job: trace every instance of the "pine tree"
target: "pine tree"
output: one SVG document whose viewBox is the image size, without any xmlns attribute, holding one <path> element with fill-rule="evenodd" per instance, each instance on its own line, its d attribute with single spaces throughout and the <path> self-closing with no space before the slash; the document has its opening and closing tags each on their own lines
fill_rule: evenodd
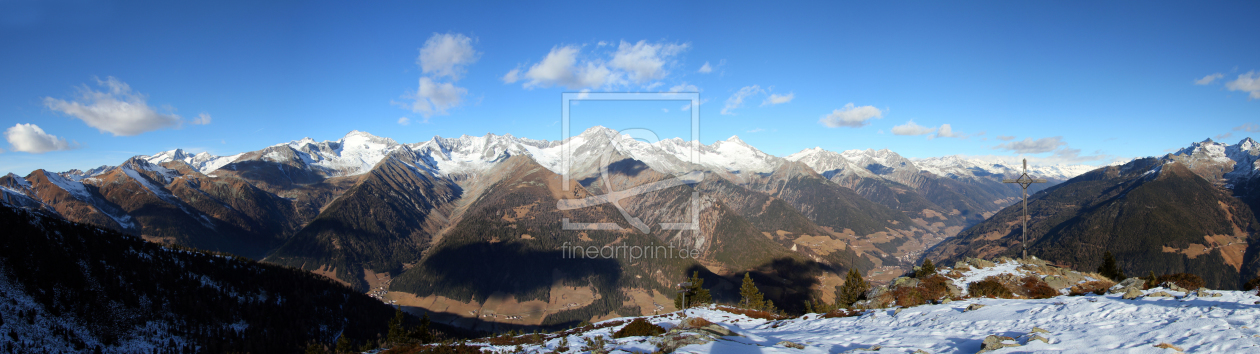
<svg viewBox="0 0 1260 354">
<path fill-rule="evenodd" d="M 849 307 L 858 301 L 863 299 L 866 293 L 870 288 L 869 284 L 864 280 L 860 272 L 855 268 L 851 268 L 846 276 L 845 282 L 837 292 L 836 301 L 836 307 Z"/>
<path fill-rule="evenodd" d="M 686 299 L 687 307 L 693 307 L 700 304 L 711 303 L 712 299 L 708 290 L 703 287 L 703 279 L 699 277 L 697 270 L 688 281 L 691 285 L 684 290 L 679 292 L 674 301 L 677 308 L 683 309 L 683 296 L 685 293 Z"/>
<path fill-rule="evenodd" d="M 764 296 L 755 285 L 749 274 L 751 273 L 746 273 L 740 290 L 741 298 L 741 302 L 746 309 L 759 310 L 764 307 Z"/>
<path fill-rule="evenodd" d="M 1119 267 L 1115 258 L 1110 251 L 1105 251 L 1103 263 L 1098 269 L 1097 272 L 1103 276 L 1111 279 L 1114 281 L 1120 281 L 1125 279 L 1125 276 L 1123 272 Z"/>
<path fill-rule="evenodd" d="M 396 307 L 394 317 L 389 321 L 388 330 L 387 341 L 392 344 L 397 344 L 404 341 L 407 333 L 404 327 L 403 321 L 404 319 L 404 315 L 400 307 Z"/>
<path fill-rule="evenodd" d="M 336 342 L 335 353 L 349 353 L 353 351 L 352 345 L 349 339 L 342 333 Z"/>
<path fill-rule="evenodd" d="M 422 344 L 426 344 L 434 341 L 435 339 L 430 329 L 431 321 L 426 313 L 423 315 L 419 326 L 410 331 L 409 336 L 411 340 Z"/>
<path fill-rule="evenodd" d="M 925 258 L 923 263 L 915 273 L 915 278 L 923 279 L 935 274 L 936 274 L 936 268 L 930 260 Z"/>
</svg>

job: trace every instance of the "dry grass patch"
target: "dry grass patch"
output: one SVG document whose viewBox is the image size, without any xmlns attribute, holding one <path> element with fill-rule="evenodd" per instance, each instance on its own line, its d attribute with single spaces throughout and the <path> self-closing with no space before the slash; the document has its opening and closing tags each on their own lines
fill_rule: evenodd
<svg viewBox="0 0 1260 354">
<path fill-rule="evenodd" d="M 1015 297 L 1011 290 L 1007 288 L 997 276 L 990 276 L 980 281 L 972 283 L 968 285 L 968 292 L 971 297 L 984 297 L 1010 299 Z"/>
<path fill-rule="evenodd" d="M 1039 277 L 1034 275 L 1030 275 L 1020 279 L 1020 284 L 1021 296 L 1034 299 L 1040 299 L 1051 298 L 1060 295 L 1060 294 L 1057 290 L 1052 288 L 1043 280 Z"/>
</svg>

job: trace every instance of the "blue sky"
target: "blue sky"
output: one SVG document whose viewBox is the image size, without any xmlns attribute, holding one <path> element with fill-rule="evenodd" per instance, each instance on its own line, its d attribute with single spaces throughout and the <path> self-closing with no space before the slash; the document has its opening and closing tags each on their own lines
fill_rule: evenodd
<svg viewBox="0 0 1260 354">
<path fill-rule="evenodd" d="M 1050 2 L 822 2 L 818 3 L 716 2 L 555 3 L 550 6 L 494 2 L 442 3 L 376 3 L 353 7 L 331 2 L 42 2 L 2 0 L 0 8 L 0 132 L 0 173 L 25 174 L 39 167 L 54 171 L 117 164 L 132 156 L 177 148 L 226 156 L 304 137 L 332 141 L 355 129 L 409 143 L 440 136 L 509 134 L 537 139 L 558 139 L 562 92 L 651 92 L 675 89 L 701 92 L 701 140 L 706 144 L 735 135 L 766 152 L 780 156 L 817 146 L 833 150 L 889 148 L 911 158 L 950 155 L 1029 157 L 1032 161 L 1095 164 L 1164 153 L 1210 137 L 1231 143 L 1260 134 L 1260 12 L 1260 3 Z M 582 109 L 581 125 L 657 129 L 662 138 L 690 135 L 683 125 L 665 126 L 688 115 L 677 102 L 639 102 Z"/>
</svg>

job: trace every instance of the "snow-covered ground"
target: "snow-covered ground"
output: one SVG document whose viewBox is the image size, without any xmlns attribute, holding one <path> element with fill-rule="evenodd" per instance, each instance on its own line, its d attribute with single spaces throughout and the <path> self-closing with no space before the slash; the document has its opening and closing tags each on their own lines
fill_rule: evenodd
<svg viewBox="0 0 1260 354">
<path fill-rule="evenodd" d="M 996 350 L 992 353 L 1028 353 L 1051 352 L 1097 353 L 1175 353 L 1173 349 L 1156 348 L 1160 344 L 1167 343 L 1190 352 L 1215 353 L 1260 353 L 1260 305 L 1254 291 L 1220 291 L 1221 297 L 1147 298 L 1124 300 L 1119 295 L 1063 296 L 1040 300 L 970 299 L 943 304 L 918 306 L 900 310 L 890 309 L 873 310 L 859 317 L 822 318 L 817 313 L 782 321 L 754 319 L 709 308 L 688 310 L 688 316 L 701 317 L 730 329 L 739 336 L 727 336 L 709 343 L 678 348 L 674 353 L 842 353 L 846 352 L 915 353 L 917 349 L 930 353 L 974 353 L 980 350 L 982 341 L 990 334 L 1017 338 L 1022 346 Z M 646 337 L 632 337 L 613 340 L 610 335 L 620 327 L 611 327 L 568 337 L 570 347 L 580 348 L 588 337 L 604 336 L 612 353 L 650 352 L 656 349 Z M 675 313 L 647 318 L 666 329 L 676 326 L 681 317 Z M 524 352 L 549 352 L 555 349 L 561 339 L 548 340 L 545 346 L 523 346 Z M 1050 342 L 1027 341 L 1026 337 L 1035 327 L 1049 332 L 1039 334 Z M 515 346 L 488 347 L 486 351 L 513 352 Z M 782 340 L 804 345 L 803 350 L 778 345 Z M 1146 293 L 1165 291 L 1181 297 L 1187 294 L 1154 287 Z M 985 305 L 978 309 L 966 311 L 973 304 Z"/>
<path fill-rule="evenodd" d="M 729 330 L 734 334 L 679 347 L 674 353 L 977 353 L 988 336 L 1010 337 L 1017 346 L 989 351 L 993 353 L 1176 353 L 1178 348 L 1186 352 L 1211 353 L 1260 353 L 1260 300 L 1255 291 L 1182 291 L 1157 286 L 1141 292 L 1149 295 L 1130 300 L 1123 299 L 1122 291 L 1114 294 L 1075 296 L 1063 295 L 1046 299 L 1001 299 L 964 297 L 960 300 L 905 308 L 872 309 L 853 317 L 825 318 L 818 313 L 785 320 L 756 319 L 724 311 L 712 306 L 687 310 L 687 316 L 704 318 Z M 572 353 L 583 353 L 594 337 L 602 337 L 607 344 L 604 348 L 612 353 L 650 353 L 678 342 L 669 339 L 692 332 L 671 333 L 663 337 L 635 337 L 612 339 L 613 335 L 623 324 L 566 336 L 565 340 Z M 1048 266 L 1039 261 L 1032 265 L 1007 259 L 994 263 L 968 259 L 968 268 L 960 268 L 954 283 L 964 290 L 969 283 L 1002 274 L 1043 276 L 1035 270 L 1077 273 Z M 561 337 L 551 336 L 542 345 L 486 346 L 483 351 L 495 353 L 552 353 L 561 346 Z M 643 318 L 668 330 L 678 327 L 683 318 L 680 312 Z M 629 322 L 632 318 L 620 318 L 597 323 Z M 954 268 L 939 268 L 939 274 L 954 273 Z M 1082 282 L 1095 280 L 1084 275 Z M 1034 333 L 1045 341 L 1032 339 Z"/>
</svg>

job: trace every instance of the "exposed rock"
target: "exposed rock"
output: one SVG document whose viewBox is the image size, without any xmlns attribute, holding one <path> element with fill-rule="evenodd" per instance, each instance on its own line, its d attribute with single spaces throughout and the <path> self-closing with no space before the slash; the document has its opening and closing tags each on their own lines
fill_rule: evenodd
<svg viewBox="0 0 1260 354">
<path fill-rule="evenodd" d="M 1033 334 L 1040 333 L 1050 333 L 1049 331 L 1042 329 L 1038 327 L 1035 327 L 1029 332 Z"/>
<path fill-rule="evenodd" d="M 946 298 L 941 301 L 942 304 L 947 304 L 952 303 L 952 302 L 951 298 Z"/>
<path fill-rule="evenodd" d="M 967 258 L 967 263 L 976 268 L 986 268 L 995 266 L 994 263 L 986 260 L 975 258 Z"/>
<path fill-rule="evenodd" d="M 1162 286 L 1169 289 L 1173 291 L 1182 292 L 1188 292 L 1188 290 L 1181 287 L 1172 282 L 1166 282 L 1160 285 Z"/>
<path fill-rule="evenodd" d="M 1015 347 L 1022 346 L 1013 338 L 1004 336 L 990 335 L 983 340 L 981 345 L 981 349 L 978 353 L 982 353 L 1008 347 Z"/>
<path fill-rule="evenodd" d="M 876 286 L 868 290 L 865 295 L 866 299 L 875 299 L 879 297 L 887 291 L 887 287 L 881 286 Z"/>
<path fill-rule="evenodd" d="M 1131 289 L 1142 290 L 1145 284 L 1145 280 L 1138 278 L 1128 278 L 1110 288 L 1109 293 L 1115 294 L 1116 293 L 1127 293 Z"/>
<path fill-rule="evenodd" d="M 919 280 L 914 278 L 904 277 L 897 277 L 892 283 L 892 287 L 896 288 L 897 287 L 915 287 L 919 285 Z"/>
<path fill-rule="evenodd" d="M 678 348 L 689 345 L 695 345 L 709 343 L 717 338 L 711 335 L 687 333 L 672 333 L 661 337 L 653 337 L 649 339 L 649 342 L 657 346 L 662 352 L 671 352 Z"/>
<path fill-rule="evenodd" d="M 930 353 L 924 350 L 920 349 L 916 349 L 912 354 L 930 354 Z"/>
<path fill-rule="evenodd" d="M 1173 295 L 1167 292 L 1163 291 L 1157 291 L 1159 292 L 1155 292 L 1145 295 L 1148 297 L 1173 297 Z"/>
<path fill-rule="evenodd" d="M 718 336 L 737 336 L 739 335 L 722 326 L 715 324 L 711 324 L 698 329 Z"/>
<path fill-rule="evenodd" d="M 959 298 L 962 296 L 961 289 L 952 282 L 946 282 L 945 285 L 949 293 L 946 299 L 947 300 L 954 298 Z"/>
<path fill-rule="evenodd" d="M 985 306 L 986 305 L 978 304 L 970 304 L 966 309 L 966 311 L 971 311 L 979 309 Z"/>
<path fill-rule="evenodd" d="M 1121 297 L 1126 300 L 1130 300 L 1135 299 L 1143 295 L 1141 291 L 1134 287 L 1129 287 L 1131 288 L 1127 288 L 1126 292 Z"/>
<path fill-rule="evenodd" d="M 1043 279 L 1050 287 L 1057 290 L 1071 287 L 1073 283 L 1068 281 L 1064 277 L 1057 275 L 1049 275 Z"/>
<path fill-rule="evenodd" d="M 805 349 L 805 346 L 801 344 L 796 343 L 789 341 L 781 341 L 776 344 L 776 345 L 785 347 L 790 348 L 798 349 L 802 350 Z"/>
<path fill-rule="evenodd" d="M 1087 280 L 1085 276 L 1079 272 L 1073 271 L 1066 269 L 1060 269 L 1060 274 L 1065 280 L 1071 284 L 1076 284 Z"/>
<path fill-rule="evenodd" d="M 1038 340 L 1043 342 L 1044 343 L 1049 344 L 1049 340 L 1046 338 L 1039 335 L 1031 335 L 1026 343 L 1030 343 L 1035 340 Z"/>
</svg>

